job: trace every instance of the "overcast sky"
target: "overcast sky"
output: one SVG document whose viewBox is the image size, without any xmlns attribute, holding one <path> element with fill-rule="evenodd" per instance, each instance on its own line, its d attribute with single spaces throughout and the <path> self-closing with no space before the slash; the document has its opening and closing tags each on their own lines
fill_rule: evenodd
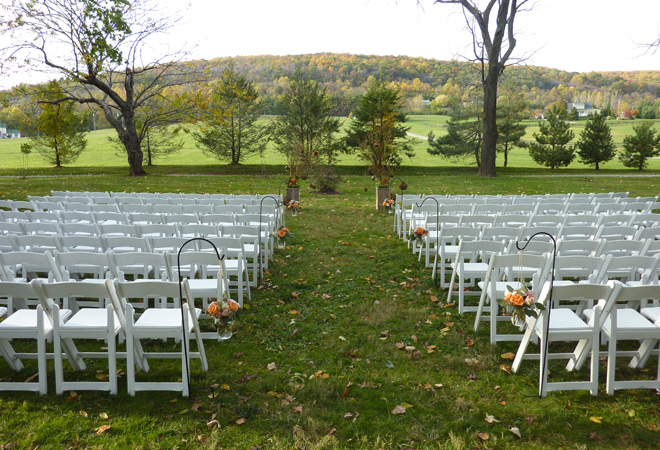
<svg viewBox="0 0 660 450">
<path fill-rule="evenodd" d="M 421 0 L 422 7 L 414 0 L 158 0 L 158 4 L 165 10 L 181 18 L 181 24 L 159 42 L 176 50 L 185 44 L 193 50 L 192 58 L 211 58 L 225 56 L 270 54 L 279 55 L 330 52 L 364 54 L 417 56 L 442 60 L 463 59 L 463 55 L 470 56 L 470 42 L 461 10 L 458 6 L 433 4 L 433 0 Z M 579 72 L 639 70 L 660 70 L 660 50 L 655 54 L 646 53 L 640 44 L 652 42 L 660 36 L 660 0 L 535 0 L 533 10 L 518 14 L 516 21 L 518 44 L 514 56 L 526 56 L 526 64 Z M 25 80 L 25 76 L 21 79 L 4 77 L 0 82 L 0 88 Z"/>
</svg>

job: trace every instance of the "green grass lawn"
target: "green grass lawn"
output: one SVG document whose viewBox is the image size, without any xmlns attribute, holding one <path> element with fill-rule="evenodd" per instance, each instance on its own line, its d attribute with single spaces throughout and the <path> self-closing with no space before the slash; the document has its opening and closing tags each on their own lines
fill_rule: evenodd
<svg viewBox="0 0 660 450">
<path fill-rule="evenodd" d="M 65 173 L 95 173 L 101 167 L 127 168 L 126 156 L 108 142 L 108 137 L 116 136 L 115 131 L 106 129 L 87 133 L 88 147 L 77 161 L 61 170 Z M 154 164 L 159 167 L 146 167 L 147 172 L 161 172 L 161 166 L 186 165 L 188 169 L 180 168 L 189 173 L 194 172 L 197 165 L 201 171 L 214 171 L 218 173 L 234 173 L 246 170 L 253 170 L 227 166 L 197 148 L 191 134 L 183 134 L 184 146 L 180 152 L 155 160 Z M 422 167 L 426 169 L 443 168 L 450 170 L 476 170 L 476 165 L 472 159 L 453 161 L 437 156 L 430 155 L 427 151 L 428 145 L 425 140 L 417 139 L 414 159 L 404 159 L 402 166 L 409 168 Z M 29 140 L 27 138 L 0 140 L 0 173 L 15 174 L 22 173 L 23 161 L 20 151 L 20 144 Z M 437 136 L 446 133 L 445 125 L 448 120 L 447 116 L 424 115 L 408 116 L 407 124 L 415 135 L 426 136 L 432 130 Z M 260 166 L 262 172 L 280 172 L 286 163 L 285 157 L 274 149 L 273 143 L 268 143 L 262 157 L 256 155 L 245 159 L 243 165 Z M 525 149 L 513 149 L 509 155 L 509 166 L 507 170 L 519 171 L 523 168 L 527 173 L 544 172 L 542 168 L 533 161 Z M 608 122 L 611 128 L 616 146 L 621 149 L 624 136 L 633 133 L 632 128 L 636 121 L 619 121 L 613 120 Z M 28 158 L 28 173 L 37 174 L 50 174 L 57 173 L 34 151 Z M 351 173 L 364 173 L 363 164 L 357 157 L 348 155 L 340 155 L 337 163 Z M 600 173 L 637 173 L 632 169 L 626 168 L 615 159 L 602 165 Z M 554 173 L 596 172 L 590 167 L 580 163 L 577 158 L 568 168 L 558 169 Z M 525 140 L 532 141 L 534 132 L 538 132 L 538 120 L 528 120 Z M 572 125 L 577 141 L 586 121 L 580 120 Z M 660 171 L 660 159 L 651 159 L 647 172 Z M 498 168 L 503 165 L 503 155 L 498 155 Z"/>
<path fill-rule="evenodd" d="M 237 320 L 238 332 L 229 342 L 205 344 L 211 370 L 204 374 L 198 362 L 192 361 L 193 387 L 216 386 L 213 395 L 209 389 L 196 389 L 189 400 L 169 392 L 139 393 L 134 399 L 125 394 L 125 362 L 120 360 L 120 393 L 116 398 L 100 392 L 55 393 L 51 375 L 48 395 L 10 392 L 0 393 L 0 448 L 173 449 L 221 448 L 228 449 L 456 449 L 495 448 L 508 449 L 657 448 L 660 419 L 657 393 L 641 389 L 591 397 L 588 392 L 554 392 L 544 399 L 538 399 L 538 363 L 526 361 L 517 375 L 506 371 L 511 362 L 505 354 L 517 350 L 513 342 L 490 346 L 487 326 L 472 332 L 473 314 L 459 315 L 455 306 L 445 304 L 446 292 L 435 288 L 428 271 L 392 233 L 392 216 L 375 210 L 374 183 L 359 171 L 345 165 L 338 195 L 320 195 L 304 183 L 301 189 L 302 213 L 286 220 L 295 237 L 285 250 L 278 250 L 262 284 Z M 90 176 L 0 178 L 0 197 L 18 199 L 55 190 L 274 193 L 284 178 L 281 166 L 271 163 L 265 176 L 260 165 L 242 167 L 242 174 L 227 175 L 215 165 L 174 166 L 158 165 L 147 177 L 129 178 L 125 166 L 108 168 L 99 163 L 79 171 Z M 411 193 L 483 194 L 629 191 L 631 196 L 659 194 L 660 178 L 594 177 L 582 174 L 571 177 L 519 177 L 520 169 L 502 170 L 496 179 L 477 179 L 472 168 L 407 166 L 400 171 Z M 155 362 L 147 378 L 164 379 L 178 376 L 178 364 Z M 17 375 L 1 361 L 0 379 L 26 380 L 36 372 L 34 361 Z M 81 378 L 93 380 L 104 367 L 92 362 Z M 556 363 L 550 369 L 556 377 L 584 377 L 586 370 L 570 376 Z M 658 360 L 654 356 L 646 367 L 653 374 Z M 599 374 L 604 381 L 606 367 L 602 361 Z M 400 345 L 416 347 L 412 351 L 399 350 Z M 510 430 L 517 426 L 521 438 Z"/>
</svg>

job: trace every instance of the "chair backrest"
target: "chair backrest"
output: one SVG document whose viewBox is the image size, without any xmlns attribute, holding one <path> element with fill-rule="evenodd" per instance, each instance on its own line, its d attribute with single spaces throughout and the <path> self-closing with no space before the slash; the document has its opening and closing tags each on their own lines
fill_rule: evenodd
<svg viewBox="0 0 660 450">
<path fill-rule="evenodd" d="M 57 250 L 61 251 L 60 243 L 57 235 L 19 235 L 15 237 L 15 241 L 20 251 L 35 253 L 51 252 Z"/>
<path fill-rule="evenodd" d="M 103 239 L 104 245 L 107 250 L 111 250 L 115 252 L 134 252 L 143 251 L 147 252 L 151 251 L 148 239 L 143 237 L 127 236 L 104 236 Z"/>
<path fill-rule="evenodd" d="M 518 281 L 526 284 L 526 279 L 530 269 L 536 269 L 531 278 L 532 287 L 535 294 L 538 294 L 542 285 L 547 277 L 548 273 L 548 258 L 546 254 L 540 255 L 536 255 L 523 252 L 524 253 L 496 254 L 490 259 L 488 271 L 491 282 L 502 279 L 506 274 L 506 281 L 511 282 Z"/>
<path fill-rule="evenodd" d="M 59 235 L 63 233 L 58 223 L 54 222 L 24 222 L 22 225 L 24 231 L 26 235 Z"/>
<path fill-rule="evenodd" d="M 658 257 L 642 256 L 627 256 L 613 257 L 607 254 L 606 260 L 597 278 L 597 282 L 604 283 L 608 280 L 613 279 L 619 279 L 626 282 L 635 281 L 648 282 L 648 278 L 653 274 L 657 267 L 658 261 Z"/>
<path fill-rule="evenodd" d="M 95 220 L 92 213 L 88 211 L 63 211 L 59 213 L 62 222 L 79 223 L 85 223 L 94 224 Z"/>
<path fill-rule="evenodd" d="M 193 237 L 199 237 L 220 236 L 220 231 L 218 226 L 209 224 L 182 224 L 177 228 L 179 228 L 179 232 L 182 237 L 192 238 Z"/>
<path fill-rule="evenodd" d="M 111 237 L 115 236 L 128 237 L 134 237 L 138 236 L 138 232 L 135 226 L 131 224 L 104 223 L 103 223 L 97 224 L 100 234 L 104 237 Z"/>
<path fill-rule="evenodd" d="M 600 225 L 596 238 L 600 239 L 617 240 L 632 240 L 637 233 L 637 228 L 633 226 Z"/>
<path fill-rule="evenodd" d="M 186 278 L 181 283 L 181 291 L 179 286 L 179 282 L 173 281 L 151 280 L 143 280 L 130 282 L 120 281 L 116 283 L 116 291 L 121 303 L 121 307 L 125 309 L 126 303 L 134 299 L 152 299 L 161 300 L 170 298 L 174 300 L 174 304 L 178 305 L 180 300 L 187 300 L 189 297 L 189 289 Z"/>
<path fill-rule="evenodd" d="M 35 287 L 41 304 L 45 310 L 45 304 L 50 300 L 56 304 L 63 304 L 65 308 L 71 309 L 74 313 L 82 307 L 90 307 L 97 308 L 102 307 L 112 302 L 110 289 L 113 283 L 112 280 L 107 279 L 100 283 L 83 283 L 76 281 L 66 281 L 50 283 L 35 283 Z"/>
<path fill-rule="evenodd" d="M 165 224 L 157 224 L 154 223 L 150 224 L 138 224 L 137 228 L 139 235 L 143 237 L 147 236 L 156 237 L 175 236 L 179 237 L 179 230 L 177 224 L 173 223 Z"/>
<path fill-rule="evenodd" d="M 128 213 L 129 215 L 133 213 L 152 213 L 151 206 L 147 204 L 137 203 L 120 203 L 120 208 L 124 213 Z M 141 202 L 141 199 L 133 199 L 137 202 Z"/>
<path fill-rule="evenodd" d="M 165 223 L 163 215 L 157 213 L 145 212 L 132 212 L 128 214 L 129 218 L 129 222 L 135 225 L 140 224 L 154 224 Z"/>
<path fill-rule="evenodd" d="M 78 235 L 70 235 L 68 236 L 59 236 L 58 238 L 62 252 L 73 252 L 75 251 L 99 253 L 105 251 L 103 241 L 100 236 Z"/>
<path fill-rule="evenodd" d="M 611 255 L 616 257 L 623 256 L 641 255 L 646 241 L 638 240 L 620 240 L 622 239 L 615 240 L 601 239 L 601 244 L 596 255 Z"/>
<path fill-rule="evenodd" d="M 60 225 L 61 231 L 64 236 L 100 236 L 100 232 L 98 228 L 95 223 L 77 222 L 65 222 Z"/>
<path fill-rule="evenodd" d="M 461 239 L 457 250 L 456 261 L 460 263 L 467 261 L 474 262 L 479 261 L 487 263 L 491 260 L 494 255 L 498 255 L 504 253 L 504 243 L 496 241 L 474 240 L 469 240 Z"/>
<path fill-rule="evenodd" d="M 568 279 L 577 280 L 585 280 L 590 283 L 595 283 L 599 272 L 605 262 L 605 256 L 597 256 L 575 255 L 567 256 L 557 255 L 554 262 L 555 268 L 555 280 L 564 280 Z"/>
<path fill-rule="evenodd" d="M 231 224 L 229 225 L 235 224 L 235 215 L 230 213 L 231 214 L 217 214 L 206 214 L 201 216 L 200 219 L 202 224 L 214 224 L 218 225 Z"/>
<path fill-rule="evenodd" d="M 187 251 L 197 251 L 197 245 L 195 241 L 190 242 L 188 245 L 184 245 L 191 239 L 178 236 L 167 236 L 163 237 L 155 236 L 149 236 L 150 247 L 153 252 L 178 252 L 182 247 L 184 252 Z"/>
<path fill-rule="evenodd" d="M 100 279 L 105 278 L 106 273 L 110 271 L 111 265 L 108 254 L 104 252 L 95 253 L 91 252 L 72 251 L 70 252 L 58 252 L 54 254 L 54 258 L 57 265 L 58 269 L 62 274 L 62 279 L 69 279 L 73 278 L 82 279 L 91 274 L 93 278 Z"/>
<path fill-rule="evenodd" d="M 185 214 L 178 213 L 176 214 L 163 214 L 163 219 L 164 223 L 175 223 L 180 225 L 185 224 L 199 224 L 199 216 L 193 213 Z"/>
<path fill-rule="evenodd" d="M 587 256 L 595 256 L 597 255 L 601 245 L 601 241 L 599 240 L 584 239 L 566 240 L 560 238 L 557 242 L 557 255 L 568 256 L 578 255 Z"/>
<path fill-rule="evenodd" d="M 125 280 L 129 270 L 134 280 L 141 277 L 143 279 L 162 279 L 169 276 L 170 270 L 166 256 L 162 253 L 140 252 L 124 252 L 118 253 L 114 252 L 110 252 L 109 257 L 111 264 L 111 269 L 114 276 L 121 280 Z"/>
<path fill-rule="evenodd" d="M 126 214 L 122 212 L 95 212 L 93 213 L 96 223 L 102 224 L 105 223 L 126 224 L 129 224 L 130 222 Z"/>
</svg>

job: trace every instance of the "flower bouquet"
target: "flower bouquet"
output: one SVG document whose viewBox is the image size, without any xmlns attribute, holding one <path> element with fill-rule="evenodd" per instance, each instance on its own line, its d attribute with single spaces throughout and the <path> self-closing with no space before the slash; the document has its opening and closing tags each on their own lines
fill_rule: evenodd
<svg viewBox="0 0 660 450">
<path fill-rule="evenodd" d="M 288 229 L 283 226 L 282 226 L 274 232 L 274 235 L 277 241 L 277 244 L 278 248 L 284 248 L 286 244 L 286 239 L 288 238 L 292 238 L 293 236 Z"/>
<path fill-rule="evenodd" d="M 298 212 L 299 212 L 300 208 L 299 202 L 295 200 L 292 200 L 287 203 L 287 208 L 291 213 L 292 216 L 297 216 Z"/>
<path fill-rule="evenodd" d="M 380 178 L 379 179 L 379 183 L 378 188 L 382 189 L 389 188 L 389 178 L 385 176 Z"/>
<path fill-rule="evenodd" d="M 417 227 L 413 232 L 413 238 L 414 236 L 416 242 L 421 246 L 425 237 L 428 235 L 428 231 L 422 227 Z"/>
<path fill-rule="evenodd" d="M 523 328 L 526 322 L 526 317 L 538 318 L 538 311 L 546 310 L 544 305 L 535 301 L 535 295 L 524 285 L 517 289 L 513 289 L 511 286 L 507 286 L 504 299 L 497 300 L 499 304 L 511 313 L 511 320 L 513 324 Z"/>
<path fill-rule="evenodd" d="M 296 188 L 298 187 L 297 182 L 297 177 L 289 177 L 286 181 L 286 183 L 287 187 L 292 188 Z"/>
<path fill-rule="evenodd" d="M 385 199 L 382 204 L 385 209 L 388 213 L 392 213 L 393 212 L 394 200 L 392 199 Z"/>
<path fill-rule="evenodd" d="M 207 314 L 214 319 L 214 323 L 217 329 L 219 339 L 224 340 L 229 339 L 233 333 L 233 320 L 240 308 L 239 304 L 229 298 L 225 297 L 221 299 L 210 303 L 207 309 Z"/>
</svg>

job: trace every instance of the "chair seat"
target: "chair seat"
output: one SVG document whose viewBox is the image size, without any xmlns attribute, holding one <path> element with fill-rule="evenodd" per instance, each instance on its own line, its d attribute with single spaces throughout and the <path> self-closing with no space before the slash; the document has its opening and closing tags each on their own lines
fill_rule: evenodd
<svg viewBox="0 0 660 450">
<path fill-rule="evenodd" d="M 585 335 L 589 336 L 593 333 L 593 329 L 587 324 L 573 311 L 567 308 L 556 308 L 552 310 L 550 317 L 550 336 L 554 333 L 560 333 L 564 336 L 568 331 L 575 335 L 584 333 Z M 541 321 L 536 321 L 536 329 L 540 334 L 542 325 Z"/>
<path fill-rule="evenodd" d="M 108 325 L 108 313 L 105 308 L 82 308 L 75 315 L 60 327 L 60 333 L 68 335 L 72 333 L 81 333 L 90 332 L 97 338 L 99 329 L 106 329 Z M 119 332 L 121 328 L 117 315 L 114 313 L 114 330 L 115 334 Z"/>
<path fill-rule="evenodd" d="M 641 309 L 641 314 L 646 317 L 650 320 L 654 322 L 656 322 L 660 316 L 660 307 L 647 307 Z"/>
<path fill-rule="evenodd" d="M 460 264 L 452 263 L 452 267 L 457 266 L 456 269 L 457 273 L 465 277 L 469 277 L 471 273 L 472 274 L 481 275 L 485 275 L 488 269 L 488 263 L 471 263 L 463 263 L 462 268 Z"/>
<path fill-rule="evenodd" d="M 11 338 L 34 338 L 37 325 L 37 309 L 19 309 L 0 323 L 0 333 L 11 333 Z M 49 320 L 44 317 L 44 330 L 45 334 L 51 332 L 53 328 Z M 71 315 L 71 310 L 65 309 L 60 310 L 60 316 L 63 320 L 67 320 Z"/>
<path fill-rule="evenodd" d="M 182 329 L 182 318 L 180 309 L 149 308 L 145 310 L 135 323 L 134 328 L 136 332 L 143 336 L 148 336 L 148 332 L 160 333 L 177 332 Z M 195 313 L 198 318 L 201 313 L 201 309 L 195 307 Z M 189 331 L 193 331 L 192 320 L 188 320 Z M 157 338 L 161 336 L 160 335 L 149 336 Z"/>
</svg>

